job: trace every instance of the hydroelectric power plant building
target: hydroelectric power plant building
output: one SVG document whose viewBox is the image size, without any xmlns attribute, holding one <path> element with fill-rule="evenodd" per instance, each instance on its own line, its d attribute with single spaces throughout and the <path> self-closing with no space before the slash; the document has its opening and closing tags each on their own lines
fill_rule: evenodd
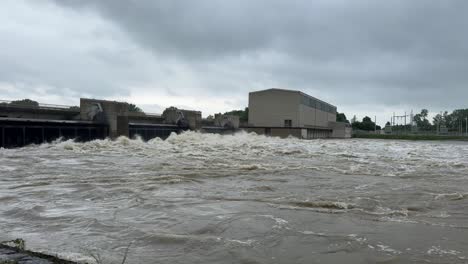
<svg viewBox="0 0 468 264">
<path fill-rule="evenodd" d="M 253 92 L 249 93 L 249 115 L 248 119 L 249 131 L 267 135 L 284 137 L 291 136 L 304 139 L 323 138 L 346 138 L 351 137 L 351 128 L 347 123 L 336 122 L 337 107 L 306 94 L 299 91 L 272 88 L 265 90 Z"/>
<path fill-rule="evenodd" d="M 185 110 L 169 107 L 161 114 L 152 114 L 129 111 L 129 103 L 103 100 L 80 98 L 80 106 L 64 106 L 41 104 L 30 100 L 10 101 L 0 101 L 0 148 L 10 148 L 53 141 L 58 138 L 85 141 L 123 136 L 132 138 L 139 137 L 146 141 L 156 137 L 165 138 L 174 132 L 179 133 L 186 130 L 193 130 L 208 133 L 231 133 L 239 128 L 259 134 L 284 137 L 293 136 L 304 139 L 321 138 L 346 138 L 351 137 L 351 129 L 347 123 L 336 122 L 337 107 L 298 91 L 279 89 L 269 89 L 264 91 L 250 92 L 249 97 L 249 110 L 248 123 L 240 126 L 239 116 L 218 114 L 213 118 L 202 119 L 201 112 L 197 111 Z"/>
</svg>

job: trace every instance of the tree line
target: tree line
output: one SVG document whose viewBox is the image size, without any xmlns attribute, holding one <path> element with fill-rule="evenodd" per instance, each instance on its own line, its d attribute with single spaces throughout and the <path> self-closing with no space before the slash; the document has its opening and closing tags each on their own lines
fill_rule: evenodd
<svg viewBox="0 0 468 264">
<path fill-rule="evenodd" d="M 414 115 L 412 122 L 413 121 L 419 131 L 437 131 L 441 127 L 446 127 L 450 131 L 458 131 L 461 129 L 465 131 L 468 121 L 468 109 L 458 109 L 451 112 L 446 111 L 436 114 L 431 121 L 429 117 L 430 114 L 428 109 L 422 109 L 420 113 Z M 349 121 L 344 113 L 337 113 L 337 122 L 345 122 L 350 124 L 354 129 L 368 131 L 379 130 L 382 128 L 374 123 L 370 117 L 366 116 L 359 122 L 355 116 Z M 398 129 L 405 129 L 410 130 L 412 125 L 409 118 L 407 125 L 395 125 L 394 127 Z M 391 123 L 387 121 L 386 126 L 391 126 Z"/>
<path fill-rule="evenodd" d="M 432 123 L 429 119 L 429 110 L 423 108 L 420 113 L 416 114 L 413 119 L 414 123 L 415 123 L 419 130 L 426 131 L 430 131 L 437 130 L 437 128 L 442 126 L 446 127 L 450 131 L 459 131 L 462 127 L 464 131 L 467 123 L 468 113 L 468 109 L 459 109 L 455 110 L 450 113 L 446 111 L 436 114 L 432 119 Z"/>
</svg>

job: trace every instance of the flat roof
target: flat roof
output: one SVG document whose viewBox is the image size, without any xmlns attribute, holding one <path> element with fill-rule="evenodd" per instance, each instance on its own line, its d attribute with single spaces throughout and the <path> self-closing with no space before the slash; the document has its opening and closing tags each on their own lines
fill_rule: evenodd
<svg viewBox="0 0 468 264">
<path fill-rule="evenodd" d="M 256 93 L 261 93 L 277 91 L 284 92 L 298 93 L 302 95 L 316 100 L 321 102 L 322 103 L 326 104 L 335 108 L 337 108 L 336 106 L 321 100 L 315 97 L 309 95 L 301 91 L 297 90 L 286 89 L 276 88 L 271 88 L 263 90 L 262 90 L 250 92 L 249 94 Z"/>
<path fill-rule="evenodd" d="M 53 123 L 58 124 L 56 123 L 65 124 L 78 124 L 99 125 L 106 125 L 104 124 L 92 121 L 71 120 L 60 120 L 44 119 L 24 118 L 18 118 L 0 117 L 0 123 L 1 121 L 12 122 L 24 122 L 35 123 L 39 122 L 44 123 Z"/>
</svg>

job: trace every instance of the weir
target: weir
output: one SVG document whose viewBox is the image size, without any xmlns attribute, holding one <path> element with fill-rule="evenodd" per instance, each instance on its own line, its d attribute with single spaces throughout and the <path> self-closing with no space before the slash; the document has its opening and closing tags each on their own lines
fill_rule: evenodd
<svg viewBox="0 0 468 264">
<path fill-rule="evenodd" d="M 0 148 L 11 148 L 54 141 L 60 138 L 65 140 L 72 139 L 79 142 L 123 136 L 131 138 L 139 137 L 146 141 L 157 137 L 165 139 L 172 133 L 180 133 L 187 130 L 201 131 L 208 133 L 230 133 L 239 127 L 239 121 L 237 117 L 218 115 L 214 120 L 202 121 L 201 112 L 181 109 L 173 107 L 167 108 L 161 115 L 138 112 L 129 112 L 129 104 L 121 102 L 82 98 L 80 98 L 80 107 L 49 105 L 36 103 L 31 105 L 20 104 L 7 101 L 0 101 Z"/>
<path fill-rule="evenodd" d="M 68 139 L 74 139 L 81 142 L 96 139 L 102 139 L 108 136 L 108 129 L 106 125 L 92 122 L 56 120 L 8 118 L 0 118 L 0 147 L 7 148 L 19 147 L 32 144 L 40 144 L 46 142 L 50 142 L 59 138 Z"/>
</svg>

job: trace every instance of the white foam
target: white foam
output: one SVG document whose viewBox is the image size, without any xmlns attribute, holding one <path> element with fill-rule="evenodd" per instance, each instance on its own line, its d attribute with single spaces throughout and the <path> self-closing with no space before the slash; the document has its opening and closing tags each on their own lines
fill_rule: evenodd
<svg viewBox="0 0 468 264">
<path fill-rule="evenodd" d="M 276 217 L 272 215 L 260 215 L 260 216 L 268 218 L 275 221 L 276 223 L 273 227 L 273 228 L 277 228 L 279 229 L 283 228 L 290 229 L 286 226 L 289 222 L 288 221 L 278 217 Z"/>
<path fill-rule="evenodd" d="M 450 255 L 455 256 L 461 253 L 460 251 L 452 250 L 445 250 L 443 249 L 439 246 L 432 246 L 427 252 L 427 254 L 432 255 L 440 255 L 438 256 Z"/>
<path fill-rule="evenodd" d="M 396 250 L 392 248 L 389 246 L 382 244 L 378 244 L 376 245 L 379 251 L 382 251 L 387 253 L 396 254 L 401 254 L 401 251 Z"/>
</svg>

